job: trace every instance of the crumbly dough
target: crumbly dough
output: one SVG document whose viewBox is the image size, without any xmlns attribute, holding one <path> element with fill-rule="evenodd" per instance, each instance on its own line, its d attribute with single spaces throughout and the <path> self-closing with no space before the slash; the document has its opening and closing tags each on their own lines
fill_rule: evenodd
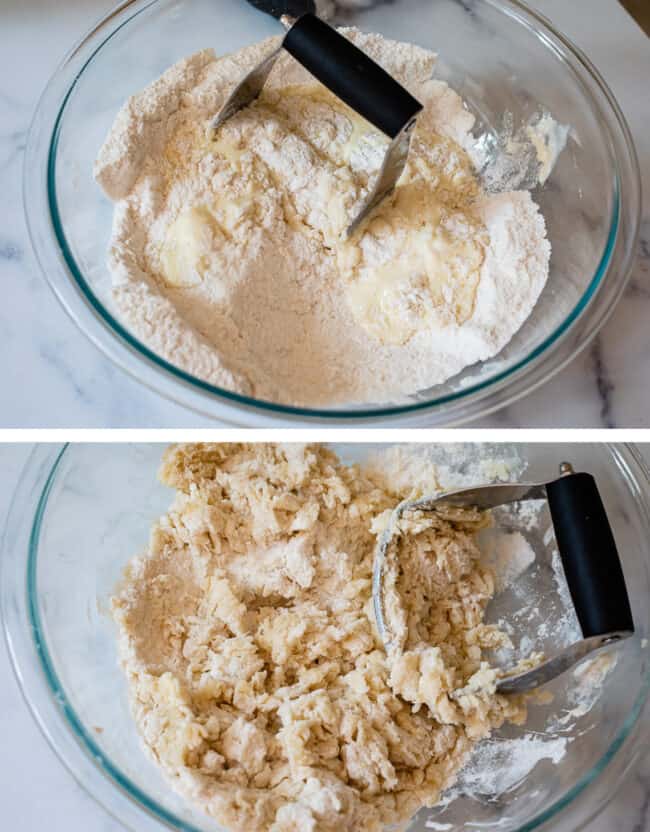
<svg viewBox="0 0 650 832">
<path fill-rule="evenodd" d="M 416 46 L 349 29 L 343 32 L 415 94 L 422 104 L 407 168 L 394 195 L 387 199 L 350 241 L 341 237 L 376 180 L 388 140 L 331 94 L 287 54 L 280 58 L 259 100 L 222 125 L 214 142 L 205 132 L 235 84 L 279 43 L 274 38 L 219 59 L 208 49 L 181 61 L 124 106 L 99 154 L 94 176 L 115 205 L 110 263 L 117 311 L 139 338 L 172 363 L 215 385 L 283 404 L 311 406 L 402 400 L 498 353 L 528 317 L 547 279 L 550 249 L 542 216 L 527 191 L 486 194 L 479 185 L 472 115 L 446 83 L 431 79 L 436 55 Z"/>
<path fill-rule="evenodd" d="M 387 824 L 406 822 L 420 807 L 434 805 L 463 764 L 474 743 L 506 720 L 522 723 L 526 713 L 521 699 L 496 694 L 493 672 L 483 660 L 483 649 L 494 646 L 502 636 L 482 619 L 494 586 L 491 573 L 481 565 L 474 535 L 487 519 L 473 509 L 406 518 L 400 558 L 403 568 L 393 573 L 394 625 L 400 636 L 400 649 L 387 656 L 376 631 L 371 602 L 371 577 L 375 542 L 397 498 L 354 467 L 348 467 L 321 445 L 178 445 L 165 452 L 161 480 L 177 490 L 172 507 L 154 526 L 146 552 L 131 562 L 113 604 L 135 720 L 145 744 L 175 788 L 231 830 L 281 832 L 379 831 Z"/>
</svg>

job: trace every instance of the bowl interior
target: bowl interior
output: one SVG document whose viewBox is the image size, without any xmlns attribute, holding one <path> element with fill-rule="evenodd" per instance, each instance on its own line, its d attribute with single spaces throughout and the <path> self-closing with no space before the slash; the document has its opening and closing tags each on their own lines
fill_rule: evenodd
<svg viewBox="0 0 650 832">
<path fill-rule="evenodd" d="M 619 186 L 602 92 L 569 50 L 518 5 L 485 0 L 467 5 L 450 0 L 402 0 L 346 14 L 338 21 L 426 47 L 440 55 L 435 74 L 461 94 L 476 117 L 476 138 L 493 147 L 503 132 L 503 114 L 509 112 L 515 129 L 544 111 L 570 130 L 566 147 L 545 184 L 533 193 L 546 219 L 553 252 L 550 279 L 531 317 L 500 355 L 486 363 L 474 365 L 452 379 L 401 402 L 365 403 L 336 411 L 381 414 L 385 409 L 447 402 L 509 377 L 557 343 L 587 306 L 602 282 L 617 230 Z M 221 55 L 280 31 L 277 22 L 240 0 L 157 0 L 136 3 L 96 31 L 92 43 L 98 45 L 71 86 L 59 114 L 50 148 L 48 184 L 49 206 L 57 238 L 74 279 L 93 303 L 104 325 L 109 327 L 142 356 L 146 353 L 141 343 L 114 319 L 106 257 L 113 208 L 92 178 L 93 161 L 121 105 L 174 62 L 202 48 L 212 47 Z M 152 359 L 166 372 L 218 396 L 224 392 L 191 378 L 163 360 Z M 312 411 L 316 415 L 328 415 L 333 411 Z"/>
<path fill-rule="evenodd" d="M 215 830 L 215 824 L 175 796 L 141 746 L 128 707 L 126 681 L 118 666 L 115 629 L 107 604 L 127 561 L 145 547 L 150 524 L 169 506 L 172 492 L 157 483 L 156 474 L 162 452 L 160 445 L 69 445 L 60 458 L 43 493 L 32 531 L 28 573 L 28 591 L 31 623 L 49 685 L 70 729 L 99 770 L 153 815 L 182 830 Z M 482 455 L 489 459 L 520 458 L 524 479 L 541 480 L 555 478 L 558 463 L 568 457 L 578 469 L 591 471 L 598 481 L 623 562 L 637 629 L 635 637 L 616 647 L 617 666 L 602 681 L 591 699 L 575 674 L 567 673 L 550 686 L 554 701 L 532 706 L 525 728 L 507 727 L 477 747 L 475 754 L 442 805 L 419 813 L 409 830 L 493 827 L 506 831 L 533 827 L 570 802 L 606 765 L 635 724 L 648 689 L 648 660 L 644 642 L 650 629 L 646 510 L 624 456 L 603 446 L 520 445 L 516 446 L 421 447 L 435 461 L 446 463 L 462 454 Z M 523 639 L 522 649 L 541 649 L 552 653 L 577 635 L 571 626 L 561 626 L 563 585 L 549 565 L 554 544 L 544 512 L 534 528 L 521 527 L 535 551 L 536 561 L 515 583 L 509 603 L 528 609 L 515 634 Z M 367 445 L 344 445 L 334 447 L 345 462 L 360 461 L 375 449 Z M 504 614 L 504 607 L 489 612 L 496 620 Z M 581 714 L 581 704 L 594 703 Z"/>
</svg>

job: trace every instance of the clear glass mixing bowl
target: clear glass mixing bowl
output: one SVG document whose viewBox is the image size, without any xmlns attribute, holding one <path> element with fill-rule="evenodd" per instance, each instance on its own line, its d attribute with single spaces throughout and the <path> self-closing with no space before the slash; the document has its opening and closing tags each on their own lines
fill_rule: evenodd
<svg viewBox="0 0 650 832">
<path fill-rule="evenodd" d="M 494 359 L 471 367 L 447 382 L 399 402 L 376 402 L 328 410 L 299 409 L 248 398 L 203 382 L 155 355 L 114 316 L 106 257 L 113 208 L 92 179 L 93 160 L 123 102 L 162 73 L 173 62 L 207 46 L 223 54 L 280 31 L 279 23 L 240 0 L 129 0 L 98 24 L 64 61 L 44 93 L 34 119 L 28 143 L 25 168 L 25 208 L 33 245 L 45 276 L 72 318 L 99 348 L 143 383 L 180 403 L 229 423 L 260 426 L 302 423 L 455 424 L 484 415 L 531 391 L 568 363 L 599 330 L 624 288 L 635 250 L 640 214 L 639 168 L 627 126 L 607 86 L 589 61 L 543 18 L 515 0 L 477 0 L 469 5 L 452 0 L 400 0 L 345 14 L 341 22 L 428 47 L 441 55 L 436 74 L 460 93 L 477 119 L 477 134 L 495 140 L 504 111 L 511 112 L 515 127 L 542 109 L 571 129 L 568 145 L 545 185 L 534 193 L 546 217 L 553 253 L 550 279 L 534 312 L 510 344 Z"/>
<path fill-rule="evenodd" d="M 175 795 L 142 749 L 128 708 L 126 682 L 117 660 L 115 628 L 108 612 L 108 600 L 127 561 L 146 545 L 150 524 L 168 507 L 172 494 L 156 480 L 162 445 L 80 444 L 65 447 L 39 446 L 31 456 L 15 494 L 5 534 L 1 580 L 4 621 L 10 651 L 25 698 L 51 745 L 82 786 L 129 828 L 142 832 L 166 827 L 185 832 L 216 832 L 218 826 Z M 552 819 L 553 830 L 576 830 L 605 804 L 638 756 L 647 747 L 649 670 L 647 640 L 650 629 L 650 586 L 648 546 L 650 535 L 650 479 L 636 450 L 624 446 L 533 444 L 527 445 L 460 448 L 459 453 L 509 458 L 515 450 L 527 464 L 526 478 L 544 480 L 556 477 L 558 461 L 566 459 L 597 478 L 622 558 L 636 624 L 636 636 L 615 648 L 620 651 L 616 668 L 605 680 L 596 706 L 585 715 L 563 725 L 558 718 L 571 708 L 576 679 L 568 673 L 552 685 L 553 703 L 532 708 L 527 726 L 498 731 L 488 755 L 494 768 L 504 762 L 500 755 L 510 739 L 526 736 L 546 745 L 546 758 L 552 758 L 560 743 L 566 752 L 556 765 L 543 758 L 523 779 L 504 776 L 498 796 L 473 789 L 441 808 L 419 812 L 409 832 L 424 832 L 428 829 L 467 829 L 532 830 Z M 374 447 L 367 445 L 342 445 L 334 447 L 345 462 L 362 460 Z M 534 544 L 541 571 L 531 573 L 533 581 L 543 581 L 544 527 Z M 550 636 L 539 644 L 550 652 L 558 650 L 558 633 L 551 628 Z"/>
</svg>

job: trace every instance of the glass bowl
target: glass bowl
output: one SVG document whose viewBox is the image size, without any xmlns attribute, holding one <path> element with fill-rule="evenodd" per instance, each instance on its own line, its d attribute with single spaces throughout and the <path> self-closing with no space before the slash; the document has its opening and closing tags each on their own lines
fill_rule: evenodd
<svg viewBox="0 0 650 832">
<path fill-rule="evenodd" d="M 156 78 L 175 61 L 207 46 L 225 54 L 279 31 L 279 24 L 241 0 L 134 0 L 124 2 L 94 28 L 67 57 L 44 92 L 32 124 L 26 153 L 24 199 L 31 240 L 44 275 L 73 320 L 102 351 L 143 383 L 174 400 L 228 424 L 266 426 L 301 423 L 456 424 L 486 415 L 532 390 L 569 363 L 600 329 L 624 289 L 635 251 L 640 215 L 640 188 L 638 164 L 627 125 L 610 91 L 588 59 L 539 15 L 516 0 L 477 0 L 469 5 L 452 0 L 400 0 L 345 14 L 339 21 L 438 51 L 440 58 L 435 74 L 460 93 L 477 119 L 476 134 L 494 145 L 504 111 L 511 113 L 515 128 L 543 109 L 571 129 L 567 145 L 547 182 L 533 194 L 544 212 L 553 249 L 550 279 L 533 313 L 507 347 L 493 360 L 472 366 L 450 380 L 399 402 L 378 402 L 319 410 L 288 407 L 243 396 L 208 384 L 157 356 L 115 317 L 106 262 L 113 207 L 91 177 L 94 158 L 124 100 Z"/>
<path fill-rule="evenodd" d="M 108 612 L 108 600 L 128 560 L 146 545 L 150 525 L 170 504 L 172 493 L 156 480 L 162 445 L 79 444 L 62 447 L 42 445 L 35 449 L 23 473 L 10 510 L 2 560 L 2 606 L 10 653 L 26 700 L 52 747 L 82 786 L 127 827 L 140 832 L 168 828 L 185 832 L 216 832 L 220 827 L 175 795 L 141 748 L 128 705 L 125 678 L 117 663 L 115 627 Z M 569 673 L 553 683 L 554 702 L 532 707 L 526 728 L 505 728 L 485 743 L 493 767 L 503 762 L 499 755 L 512 739 L 524 734 L 536 743 L 548 743 L 546 757 L 554 757 L 559 743 L 565 746 L 565 756 L 555 765 L 543 758 L 525 777 L 503 783 L 498 795 L 472 790 L 435 809 L 420 811 L 409 828 L 410 832 L 440 829 L 532 830 L 552 819 L 554 830 L 577 829 L 612 797 L 625 774 L 648 744 L 648 690 L 650 685 L 647 640 L 650 629 L 648 540 L 650 536 L 650 477 L 635 449 L 624 446 L 531 444 L 511 446 L 433 446 L 432 450 L 447 459 L 457 453 L 507 459 L 516 453 L 526 464 L 525 478 L 540 480 L 555 478 L 559 461 L 569 458 L 577 469 L 589 470 L 597 478 L 623 561 L 636 627 L 636 635 L 618 646 L 618 663 L 602 683 L 597 705 L 570 725 L 557 718 L 571 708 L 576 679 Z M 360 461 L 375 447 L 368 445 L 340 445 L 334 447 L 345 462 Z M 533 544 L 540 564 L 549 541 L 543 523 Z M 551 627 L 546 645 L 551 652 L 559 648 L 557 628 Z"/>
</svg>

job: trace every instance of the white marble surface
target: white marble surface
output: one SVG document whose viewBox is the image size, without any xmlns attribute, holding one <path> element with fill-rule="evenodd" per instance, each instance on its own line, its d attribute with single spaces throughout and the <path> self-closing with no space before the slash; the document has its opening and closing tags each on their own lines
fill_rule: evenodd
<svg viewBox="0 0 650 832">
<path fill-rule="evenodd" d="M 90 799 L 66 771 L 44 740 L 21 698 L 11 670 L 4 641 L 0 639 L 0 782 L 0 829 L 27 832 L 103 832 L 124 832 L 124 828 Z M 628 776 L 615 798 L 599 816 L 586 827 L 586 832 L 650 832 L 650 757 L 646 757 Z M 6 513 L 17 478 L 31 448 L 27 445 L 0 446 L 0 525 L 4 525 Z M 646 457 L 650 463 L 650 444 L 645 449 Z"/>
<path fill-rule="evenodd" d="M 72 324 L 49 291 L 33 260 L 22 215 L 21 192 L 21 161 L 30 119 L 38 95 L 67 48 L 99 17 L 115 4 L 113 0 L 0 0 L 0 286 L 4 287 L 0 307 L 0 332 L 4 346 L 0 353 L 0 426 L 13 427 L 178 427 L 214 424 L 148 391 L 106 360 Z M 650 328 L 646 324 L 650 311 L 650 205 L 646 207 L 643 237 L 632 283 L 599 338 L 559 376 L 529 397 L 495 415 L 484 423 L 491 426 L 650 427 Z M 536 5 L 588 53 L 616 94 L 632 128 L 643 170 L 646 193 L 650 193 L 650 101 L 646 84 L 650 75 L 650 41 L 615 0 L 533 0 Z"/>
</svg>

